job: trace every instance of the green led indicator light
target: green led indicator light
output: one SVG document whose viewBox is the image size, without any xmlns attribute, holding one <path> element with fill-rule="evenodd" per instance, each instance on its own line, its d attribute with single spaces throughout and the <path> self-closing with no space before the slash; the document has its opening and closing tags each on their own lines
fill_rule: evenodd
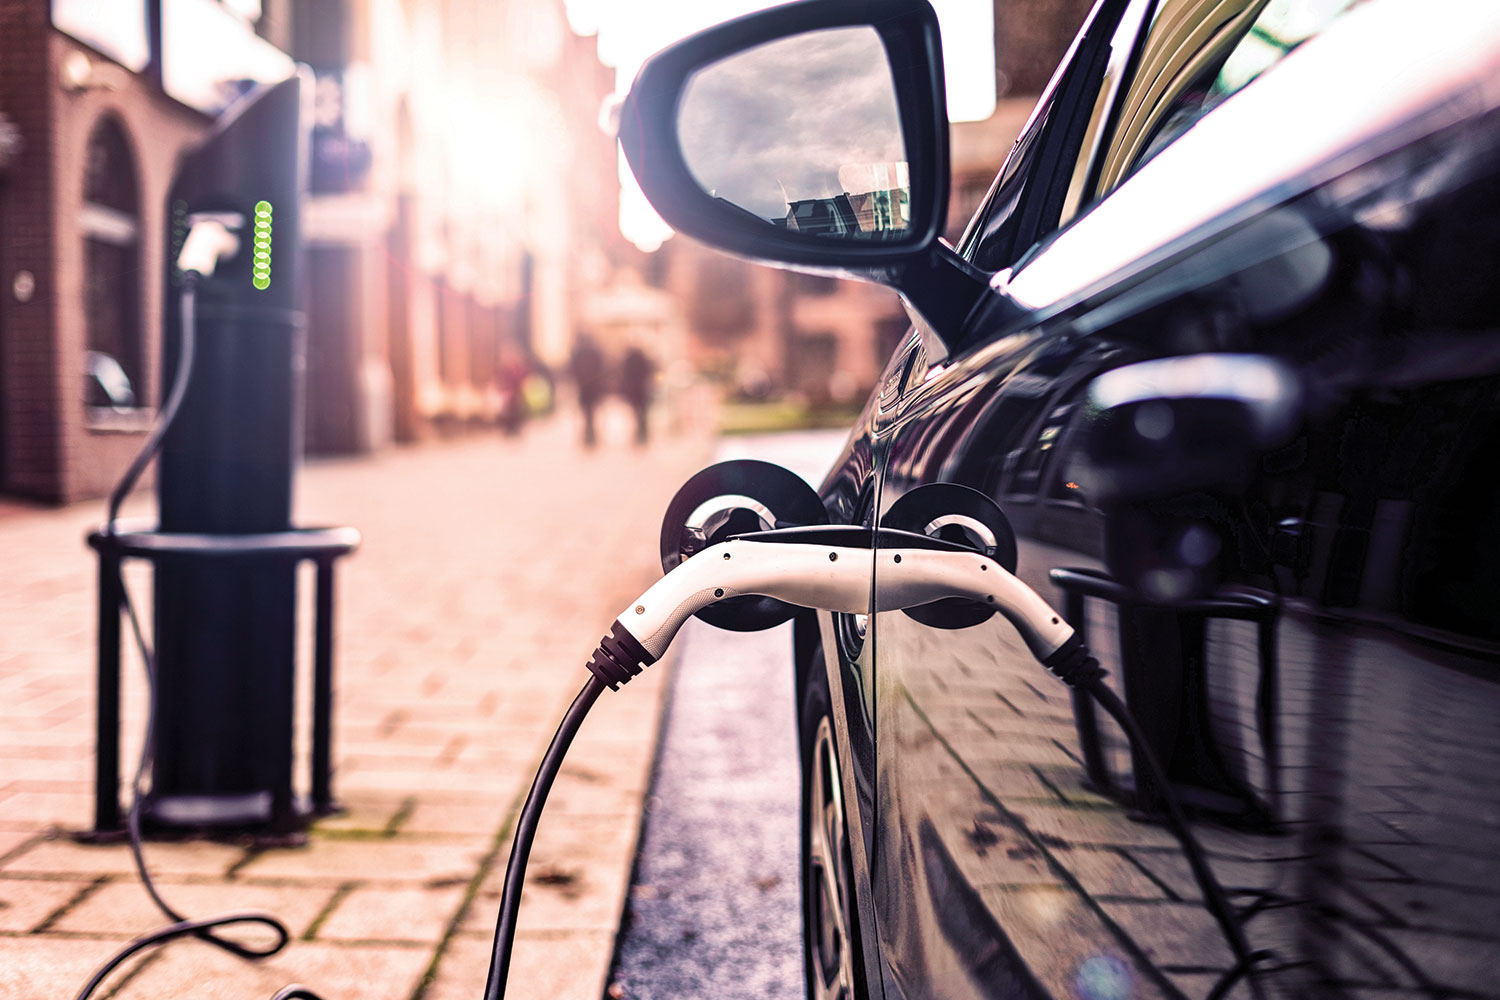
<svg viewBox="0 0 1500 1000">
<path fill-rule="evenodd" d="M 272 207 L 269 202 L 263 200 L 256 203 L 254 211 L 252 283 L 256 289 L 264 290 L 269 287 L 271 270 L 270 261 L 271 255 Z"/>
</svg>

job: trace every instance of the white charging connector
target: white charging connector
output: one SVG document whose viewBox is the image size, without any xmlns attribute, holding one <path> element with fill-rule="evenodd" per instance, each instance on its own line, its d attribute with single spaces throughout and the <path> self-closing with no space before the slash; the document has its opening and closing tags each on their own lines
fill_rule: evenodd
<svg viewBox="0 0 1500 1000">
<path fill-rule="evenodd" d="M 190 227 L 177 260 L 177 267 L 184 273 L 194 273 L 202 277 L 211 277 L 220 260 L 238 254 L 240 242 L 236 232 L 244 227 L 244 216 L 238 213 L 226 212 L 206 213 L 193 213 L 189 219 Z"/>
<path fill-rule="evenodd" d="M 908 610 L 954 597 L 975 602 L 1003 615 L 1016 629 L 1040 664 L 1071 688 L 1091 698 L 1122 726 L 1139 758 L 1162 794 L 1167 823 L 1181 844 L 1196 882 L 1236 959 L 1236 972 L 1223 982 L 1231 984 L 1272 953 L 1251 952 L 1236 913 L 1195 838 L 1149 740 L 1124 703 L 1102 680 L 1105 673 L 1073 628 L 1038 595 L 999 562 L 969 548 L 918 533 L 848 526 L 805 526 L 753 533 L 712 545 L 676 566 L 621 613 L 587 662 L 591 675 L 559 726 L 517 820 L 504 885 L 484 1000 L 503 1000 L 527 863 L 544 802 L 573 738 L 591 706 L 606 688 L 616 689 L 661 657 L 690 615 L 714 603 L 746 596 L 768 597 L 805 608 L 850 613 Z"/>
<path fill-rule="evenodd" d="M 613 687 L 660 658 L 689 616 L 714 602 L 758 594 L 805 608 L 857 614 L 903 610 L 950 598 L 963 599 L 990 606 L 1013 624 L 1035 657 L 1049 667 L 1075 636 L 1074 629 L 1043 600 L 996 561 L 974 551 L 944 544 L 881 547 L 873 557 L 879 560 L 877 604 L 872 610 L 872 552 L 868 547 L 821 543 L 804 534 L 808 541 L 757 540 L 756 536 L 733 539 L 711 546 L 673 569 L 622 611 L 588 666 Z M 791 532 L 768 532 L 757 537 L 768 540 Z"/>
<path fill-rule="evenodd" d="M 717 601 L 737 596 L 762 595 L 803 607 L 855 614 L 871 614 L 871 550 L 807 543 L 775 543 L 736 539 L 713 545 L 663 577 L 618 617 L 620 621 L 654 657 L 660 657 L 689 615 Z M 898 548 L 878 551 L 880 583 L 875 611 L 897 611 L 952 597 L 989 604 L 1014 624 L 1038 660 L 1053 654 L 1074 632 L 1038 595 L 993 560 L 973 551 Z"/>
<path fill-rule="evenodd" d="M 660 658 L 689 617 L 712 604 L 741 597 L 762 596 L 805 608 L 850 613 L 904 610 L 955 597 L 993 608 L 1014 625 L 1039 663 L 1073 686 L 1095 684 L 1103 673 L 1072 628 L 1048 604 L 997 561 L 971 549 L 922 534 L 862 527 L 809 525 L 748 534 L 714 544 L 677 565 L 622 611 L 587 663 L 591 675 L 561 723 L 518 817 L 505 879 L 484 1000 L 500 1000 L 504 996 L 527 863 L 540 814 L 554 778 L 585 715 L 605 688 L 616 689 Z M 872 610 L 872 569 L 879 575 L 878 603 Z"/>
</svg>

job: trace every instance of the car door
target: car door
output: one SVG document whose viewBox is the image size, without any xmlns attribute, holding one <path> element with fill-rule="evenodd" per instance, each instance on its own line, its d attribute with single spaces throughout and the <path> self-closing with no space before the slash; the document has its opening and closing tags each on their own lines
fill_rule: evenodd
<svg viewBox="0 0 1500 1000">
<path fill-rule="evenodd" d="M 809 644 L 815 627 L 829 677 L 830 695 L 838 722 L 834 727 L 849 818 L 852 860 L 857 884 L 865 885 L 874 842 L 875 696 L 872 651 L 867 645 L 868 615 L 824 613 L 816 617 L 817 627 L 807 615 L 799 621 L 799 630 L 809 631 L 803 641 Z M 920 349 L 915 335 L 909 335 L 892 355 L 878 387 L 843 452 L 819 491 L 832 523 L 874 526 L 879 469 L 887 455 L 885 432 L 894 416 L 901 390 Z M 867 913 L 870 905 L 867 896 L 860 901 Z"/>
<path fill-rule="evenodd" d="M 1238 86 L 1210 87 L 1245 46 L 1271 41 L 1291 52 L 1301 39 L 1273 20 L 1277 5 L 1162 3 L 1150 28 L 1173 36 L 1153 51 L 1150 32 L 1134 56 L 1153 78 L 1121 89 L 1106 117 L 1115 129 L 1077 164 L 1082 215 L 1063 237 L 1019 254 L 1003 242 L 1016 210 L 982 212 L 966 248 L 979 260 L 987 234 L 1001 240 L 992 264 L 1017 262 L 1011 296 L 1036 311 L 980 313 L 963 349 L 914 380 L 894 422 L 878 500 L 882 524 L 901 498 L 936 482 L 970 486 L 1001 502 L 1020 539 L 1019 575 L 1081 627 L 1166 766 L 1170 788 L 1151 789 L 1124 738 L 1044 672 L 1001 620 L 949 631 L 882 608 L 878 559 L 869 642 L 875 647 L 877 762 L 874 891 L 888 982 L 908 996 L 1178 996 L 1247 989 L 1172 833 L 1151 821 L 1153 796 L 1173 795 L 1188 808 L 1222 882 L 1237 894 L 1267 980 L 1295 994 L 1316 986 L 1494 994 L 1483 970 L 1497 952 L 1484 924 L 1495 895 L 1456 887 L 1500 884 L 1500 807 L 1490 763 L 1500 738 L 1492 614 L 1482 613 L 1500 573 L 1491 522 L 1496 492 L 1478 472 L 1496 453 L 1490 332 L 1500 316 L 1488 279 L 1500 256 L 1472 220 L 1495 218 L 1494 122 L 1305 185 L 1299 199 L 1253 205 L 1229 228 L 1193 199 L 1234 205 L 1199 174 L 1175 174 L 1179 204 L 1090 214 L 1088 202 L 1121 186 L 1256 74 L 1242 71 Z M 1108 516 L 1072 474 L 1084 434 L 1086 390 L 1096 375 L 1148 358 L 1228 350 L 1273 352 L 1327 391 L 1297 439 L 1261 459 L 1255 479 L 1233 495 L 1197 496 Z M 1110 547 L 1142 522 L 1153 528 L 1151 556 L 1212 567 L 1224 579 L 1205 594 L 1156 590 L 1111 572 L 1125 563 Z M 1400 18 L 1376 13 L 1360 30 L 1391 32 Z M 1131 255 L 1171 244 L 1173 266 Z M 1074 290 L 1066 306 L 1037 288 Z M 1453 365 L 1458 350 L 1474 351 L 1472 368 Z M 1150 177 L 1175 177 L 1163 161 Z"/>
<path fill-rule="evenodd" d="M 1003 764 L 1003 791 L 1023 791 L 1028 801 L 1046 799 L 1053 774 L 1071 763 L 1060 743 L 1072 726 L 1067 692 L 1051 690 L 1015 634 L 995 622 L 948 632 L 898 614 L 876 613 L 868 640 L 875 693 L 875 832 L 871 871 L 886 995 L 966 997 L 1067 994 L 1072 984 L 1052 979 L 1033 951 L 1084 948 L 1098 938 L 1096 920 L 1081 909 L 1049 910 L 1062 896 L 1028 898 L 996 891 L 1011 882 L 1045 883 L 1046 861 L 1035 843 L 1018 833 L 1012 814 L 968 773 L 975 755 L 952 743 L 952 733 L 1009 743 L 1017 753 Z M 930 483 L 955 483 L 1008 499 L 1006 511 L 1027 530 L 1048 519 L 1048 505 L 1037 503 L 1039 473 L 1051 450 L 1036 443 L 1057 433 L 1053 414 L 1066 411 L 1068 393 L 1087 383 L 1086 375 L 1125 357 L 1119 348 L 1077 343 L 1052 331 L 1031 327 L 996 337 L 976 329 L 972 348 L 951 359 L 919 354 L 887 433 L 877 502 L 882 516 L 907 493 Z M 1078 204 L 1080 185 L 1123 87 L 1149 2 L 1107 2 L 1097 5 L 1024 130 L 987 200 L 959 246 L 962 253 L 992 271 L 1010 265 Z M 1077 523 L 1061 532 L 1099 537 L 1098 525 L 1072 498 L 1064 497 L 1057 516 Z M 1022 564 L 1022 577 L 1034 586 L 1046 583 L 1033 557 Z M 1007 664 L 1006 681 L 996 684 L 992 668 Z M 1016 492 L 1029 492 L 1026 504 L 1014 503 Z M 1001 763 L 993 752 L 985 751 L 986 763 Z"/>
</svg>

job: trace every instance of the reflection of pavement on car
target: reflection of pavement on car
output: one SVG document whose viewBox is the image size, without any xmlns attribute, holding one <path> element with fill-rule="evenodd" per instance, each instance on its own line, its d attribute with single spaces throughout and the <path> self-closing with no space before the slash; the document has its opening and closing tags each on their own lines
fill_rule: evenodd
<svg viewBox="0 0 1500 1000">
<path fill-rule="evenodd" d="M 1192 824 L 1218 878 L 1248 915 L 1245 928 L 1252 947 L 1276 952 L 1263 971 L 1272 996 L 1290 986 L 1309 963 L 1342 989 L 1409 990 L 1426 979 L 1469 996 L 1494 996 L 1495 919 L 1500 910 L 1492 853 L 1500 806 L 1488 784 L 1500 755 L 1481 659 L 1468 660 L 1473 677 L 1452 669 L 1461 654 L 1411 643 L 1399 648 L 1375 624 L 1347 623 L 1338 635 L 1318 631 L 1304 611 L 1289 603 L 1279 623 L 1284 829 L 1269 836 L 1198 821 Z M 931 634 L 890 613 L 877 623 L 882 642 L 907 664 L 898 706 L 880 721 L 905 774 L 897 792 L 909 800 L 890 813 L 919 818 L 899 834 L 930 852 L 945 851 L 949 899 L 959 885 L 973 890 L 998 920 L 1009 946 L 1054 995 L 1168 997 L 1173 986 L 1190 997 L 1207 996 L 1233 962 L 1172 835 L 1085 787 L 1083 763 L 1068 690 L 1016 655 L 984 655 L 1018 640 L 1001 622 L 976 626 L 963 637 L 974 642 L 961 677 L 926 669 Z M 1209 682 L 1216 707 L 1250 703 L 1227 688 L 1253 686 L 1260 666 L 1253 624 L 1219 619 L 1209 624 L 1207 661 L 1216 667 Z M 1045 582 L 1047 567 L 1080 560 L 1076 552 L 1029 543 L 1019 574 L 1058 607 L 1063 596 Z M 1089 643 L 1109 662 L 1119 662 L 1117 613 L 1102 601 L 1088 602 Z M 1110 723 L 1102 734 L 1113 774 L 1130 772 L 1124 737 Z M 1356 944 L 1353 949 L 1321 954 L 1319 941 L 1334 933 Z M 1215 714 L 1215 727 L 1238 727 L 1249 741 L 1251 722 Z M 1250 997 L 1243 981 L 1226 996 Z M 1287 861 L 1313 857 L 1320 863 L 1293 867 Z M 1246 777 L 1266 796 L 1253 768 Z M 1358 647 L 1381 642 L 1379 654 Z"/>
<path fill-rule="evenodd" d="M 789 625 L 751 634 L 725 632 L 695 621 L 686 626 L 675 647 L 679 658 L 612 980 L 620 996 L 641 1000 L 694 997 L 739 1000 L 798 997 L 803 992 L 798 871 L 799 784 Z M 785 465 L 817 484 L 836 456 L 846 434 L 840 431 L 728 439 L 719 448 L 716 460 L 753 457 Z"/>
</svg>

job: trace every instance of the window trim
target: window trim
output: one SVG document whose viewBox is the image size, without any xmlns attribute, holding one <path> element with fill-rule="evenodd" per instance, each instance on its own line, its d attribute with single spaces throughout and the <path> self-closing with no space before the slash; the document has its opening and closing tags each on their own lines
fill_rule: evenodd
<svg viewBox="0 0 1500 1000">
<path fill-rule="evenodd" d="M 990 232 L 1001 205 L 997 201 L 1003 181 L 1018 168 L 1017 159 L 1035 146 L 1035 161 L 1028 166 L 1022 188 L 1000 228 L 1015 219 L 1001 267 L 1015 266 L 1039 241 L 1059 228 L 1062 203 L 1071 185 L 1073 170 L 1064 178 L 1056 177 L 1058 164 L 1072 149 L 1075 162 L 1084 140 L 1082 133 L 1092 118 L 1107 62 L 1100 66 L 1100 54 L 1109 54 L 1129 14 L 1135 17 L 1131 47 L 1136 48 L 1154 0 L 1100 0 L 1090 12 L 1019 135 L 986 198 L 965 231 L 959 253 L 975 263 L 988 240 L 1000 238 L 1000 232 Z M 1090 78 L 1096 81 L 1084 94 L 1077 93 Z M 1111 121 L 1116 110 L 1112 106 L 1109 112 Z"/>
<path fill-rule="evenodd" d="M 1115 48 L 1105 68 L 1105 89 L 1100 92 L 1103 112 L 1096 121 L 1090 118 L 1094 131 L 1084 137 L 1088 153 L 1078 156 L 1059 220 L 1059 229 L 1087 209 L 1097 197 L 1103 154 L 1114 137 L 1122 110 L 1122 101 L 1139 69 L 1145 42 L 1160 0 L 1127 0 L 1127 6 L 1116 29 L 1115 37 L 1119 38 L 1122 32 L 1129 32 L 1129 43 Z"/>
</svg>

